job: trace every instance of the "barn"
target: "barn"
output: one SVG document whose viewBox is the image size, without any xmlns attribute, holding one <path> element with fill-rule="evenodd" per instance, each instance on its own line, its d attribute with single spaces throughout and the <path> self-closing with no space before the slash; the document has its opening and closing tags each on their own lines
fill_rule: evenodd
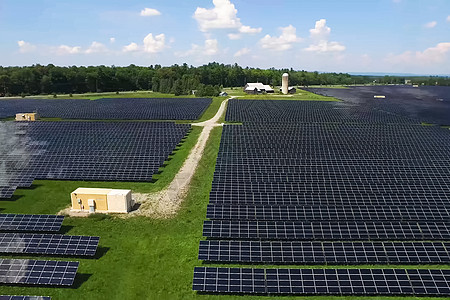
<svg viewBox="0 0 450 300">
<path fill-rule="evenodd" d="M 244 88 L 244 92 L 245 92 L 248 94 L 253 94 L 270 93 L 274 93 L 274 90 L 269 85 L 265 85 L 261 83 L 247 83 Z"/>
</svg>

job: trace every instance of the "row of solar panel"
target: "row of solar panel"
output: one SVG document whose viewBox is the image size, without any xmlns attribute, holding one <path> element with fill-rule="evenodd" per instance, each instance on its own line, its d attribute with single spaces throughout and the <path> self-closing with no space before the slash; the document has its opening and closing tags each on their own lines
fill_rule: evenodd
<svg viewBox="0 0 450 300">
<path fill-rule="evenodd" d="M 99 241 L 99 237 L 87 236 L 73 236 L 54 234 L 33 234 L 11 233 L 0 233 L 0 253 L 25 254 L 65 255 L 66 256 L 72 255 L 79 256 L 95 256 Z"/>
<path fill-rule="evenodd" d="M 200 242 L 198 260 L 213 262 L 281 264 L 450 264 L 450 242 L 326 242 L 272 241 L 222 241 L 209 240 Z"/>
<path fill-rule="evenodd" d="M 392 269 L 250 269 L 228 268 L 196 267 L 194 270 L 193 289 L 200 292 L 219 293 L 274 294 L 323 295 L 383 295 L 387 296 L 398 295 L 425 295 L 450 296 L 450 270 Z"/>
<path fill-rule="evenodd" d="M 51 300 L 51 297 L 43 296 L 27 296 L 9 295 L 0 295 L 0 300 Z"/>
<path fill-rule="evenodd" d="M 207 208 L 207 218 L 212 219 L 254 220 L 312 220 L 316 221 L 321 220 L 420 220 L 424 221 L 441 220 L 450 220 L 450 207 L 448 206 L 387 206 L 297 206 L 261 205 L 232 205 L 226 204 L 222 205 L 216 204 L 209 204 Z"/>
<path fill-rule="evenodd" d="M 402 194 L 373 194 L 365 196 L 364 194 L 343 194 L 339 195 L 329 194 L 308 194 L 286 193 L 241 193 L 231 194 L 224 192 L 210 192 L 210 204 L 247 205 L 308 205 L 343 206 L 350 205 L 359 206 L 399 206 L 406 205 L 442 206 L 448 204 L 448 196 L 444 194 L 410 194 L 406 195 Z"/>
<path fill-rule="evenodd" d="M 0 283 L 7 284 L 34 285 L 47 285 L 70 286 L 73 284 L 79 264 L 79 262 L 63 261 L 46 261 L 22 259 L 0 259 Z"/>
<path fill-rule="evenodd" d="M 320 222 L 294 221 L 251 221 L 229 220 L 213 220 L 209 221 L 204 221 L 203 230 L 203 236 L 218 239 L 253 239 L 286 240 L 388 240 L 450 240 L 450 223 L 447 221 L 439 222 L 409 221 L 351 221 L 329 222 L 324 221 Z"/>
<path fill-rule="evenodd" d="M 64 221 L 64 216 L 60 215 L 37 215 L 15 214 L 0 214 L 0 230 L 7 231 L 33 231 L 54 232 L 59 231 L 62 225 L 63 219 Z"/>
<path fill-rule="evenodd" d="M 351 184 L 340 185 L 339 183 L 324 183 L 318 184 L 304 183 L 288 183 L 284 182 L 280 183 L 247 183 L 243 182 L 237 183 L 213 183 L 213 191 L 216 192 L 227 191 L 239 193 L 252 192 L 268 192 L 275 193 L 280 192 L 303 193 L 320 193 L 333 192 L 337 194 L 340 192 L 345 194 L 348 190 L 354 193 L 383 193 L 390 194 L 394 193 L 405 194 L 412 194 L 432 192 L 437 193 L 444 193 L 450 189 L 450 183 L 438 182 L 435 184 L 430 186 L 423 184 L 412 184 L 408 185 L 394 184 L 355 184 L 351 185 Z"/>
</svg>

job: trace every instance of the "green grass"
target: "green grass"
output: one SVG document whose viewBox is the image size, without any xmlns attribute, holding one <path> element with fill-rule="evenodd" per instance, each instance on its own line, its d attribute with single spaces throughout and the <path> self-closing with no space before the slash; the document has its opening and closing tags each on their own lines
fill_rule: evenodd
<svg viewBox="0 0 450 300">
<path fill-rule="evenodd" d="M 214 117 L 220 107 L 221 103 L 228 97 L 213 97 L 212 100 L 211 104 L 209 106 L 204 112 L 199 119 L 194 122 L 202 122 L 210 119 Z M 181 122 L 176 122 L 179 123 Z"/>
<path fill-rule="evenodd" d="M 242 88 L 234 88 L 233 90 L 229 89 L 223 89 L 231 96 L 239 96 L 238 100 L 239 99 L 265 100 L 290 100 L 313 101 L 341 101 L 335 98 L 318 95 L 298 88 L 296 94 L 290 95 L 285 95 L 278 93 L 271 94 L 251 95 L 244 93 Z"/>
<path fill-rule="evenodd" d="M 173 94 L 168 94 L 150 91 L 139 91 L 131 92 L 133 91 L 121 92 L 120 91 L 118 95 L 114 92 L 96 93 L 73 94 L 71 98 L 69 94 L 58 94 L 56 99 L 87 99 L 94 100 L 104 98 L 195 98 L 195 95 L 188 95 L 176 96 Z M 25 98 L 40 98 L 51 99 L 55 97 L 52 95 L 40 95 L 38 96 L 30 96 Z"/>
</svg>

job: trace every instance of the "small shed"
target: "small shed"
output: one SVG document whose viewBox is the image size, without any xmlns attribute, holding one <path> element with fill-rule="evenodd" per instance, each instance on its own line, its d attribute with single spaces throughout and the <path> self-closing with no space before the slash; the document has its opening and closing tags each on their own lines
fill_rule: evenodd
<svg viewBox="0 0 450 300">
<path fill-rule="evenodd" d="M 35 121 L 39 118 L 38 117 L 37 113 L 17 113 L 16 116 L 15 120 L 18 121 Z"/>
<path fill-rule="evenodd" d="M 72 211 L 83 211 L 93 213 L 125 213 L 129 212 L 134 204 L 131 195 L 131 190 L 110 189 L 96 188 L 79 188 L 71 193 Z"/>
<path fill-rule="evenodd" d="M 228 95 L 228 93 L 223 91 L 224 92 L 222 92 L 218 95 L 221 97 L 227 97 Z"/>
</svg>

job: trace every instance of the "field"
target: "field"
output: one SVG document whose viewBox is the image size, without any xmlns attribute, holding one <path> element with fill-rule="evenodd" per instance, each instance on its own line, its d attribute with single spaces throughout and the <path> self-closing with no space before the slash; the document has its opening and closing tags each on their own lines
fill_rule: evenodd
<svg viewBox="0 0 450 300">
<path fill-rule="evenodd" d="M 296 94 L 288 95 L 284 95 L 280 93 L 269 94 L 257 95 L 249 95 L 244 92 L 242 88 L 237 87 L 232 89 L 230 88 L 225 88 L 224 91 L 228 93 L 229 96 L 235 96 L 240 97 L 244 99 L 251 99 L 268 100 L 266 99 L 275 100 L 290 100 L 313 101 L 339 101 L 332 97 L 328 97 L 312 93 L 308 91 L 300 89 L 297 89 Z"/>
<path fill-rule="evenodd" d="M 202 229 L 205 217 L 223 128 L 219 127 L 212 131 L 200 164 L 196 171 L 187 196 L 178 215 L 172 219 L 153 219 L 141 217 L 123 218 L 101 215 L 93 215 L 87 218 L 76 218 L 66 217 L 62 230 L 64 234 L 100 236 L 100 243 L 96 257 L 92 259 L 76 258 L 63 258 L 62 260 L 80 260 L 80 265 L 74 286 L 70 288 L 55 288 L 0 286 L 0 294 L 33 295 L 48 295 L 56 299 L 240 299 L 260 299 L 265 297 L 256 296 L 198 294 L 192 291 L 192 280 L 194 266 L 209 266 L 197 259 L 199 241 L 203 240 Z M 79 186 L 90 187 L 128 188 L 138 192 L 147 193 L 161 190 L 172 180 L 200 135 L 201 128 L 194 125 L 187 138 L 175 152 L 160 173 L 153 177 L 157 180 L 153 183 L 50 181 L 36 180 L 30 189 L 18 189 L 11 201 L 0 201 L 0 212 L 7 213 L 55 214 L 69 204 L 69 193 Z M 307 266 L 297 265 L 255 265 L 249 266 L 256 268 L 404 268 L 412 269 L 419 268 L 450 269 L 449 265 L 357 265 L 345 265 L 331 266 L 311 265 Z M 230 96 L 242 96 L 246 99 L 266 99 L 320 101 L 339 101 L 334 98 L 315 94 L 301 90 L 292 97 L 262 95 L 254 96 L 245 95 L 241 90 L 227 90 Z M 317 296 L 297 297 L 277 296 L 281 299 L 351 300 L 364 299 L 372 300 L 387 299 L 407 299 L 403 297 L 339 297 Z M 216 112 L 225 97 L 216 97 L 198 121 L 209 120 Z M 161 97 L 152 93 L 132 93 L 129 97 Z M 212 266 L 235 267 L 244 267 L 249 265 L 229 264 L 215 264 Z M 408 297 L 408 299 L 450 299 L 431 297 Z M 57 257 L 38 257 L 44 259 L 62 259 Z M 88 99 L 97 99 L 96 95 L 89 95 Z M 223 122 L 226 118 L 224 114 L 219 122 Z M 125 97 L 126 93 L 121 93 L 118 97 Z M 115 93 L 111 95 L 100 97 L 114 97 Z M 184 123 L 189 121 L 178 121 Z"/>
</svg>

